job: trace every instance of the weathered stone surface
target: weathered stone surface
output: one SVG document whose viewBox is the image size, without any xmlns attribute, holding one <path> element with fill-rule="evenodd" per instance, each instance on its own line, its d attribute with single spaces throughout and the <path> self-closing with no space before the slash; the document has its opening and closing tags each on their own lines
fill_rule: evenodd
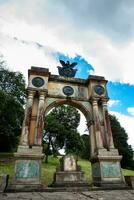
<svg viewBox="0 0 134 200">
<path fill-rule="evenodd" d="M 70 155 L 69 156 L 65 156 L 64 159 L 64 171 L 76 171 L 76 161 L 74 157 L 75 156 Z"/>
<path fill-rule="evenodd" d="M 19 178 L 37 178 L 39 175 L 39 162 L 35 160 L 20 160 L 16 165 L 16 177 Z"/>
<path fill-rule="evenodd" d="M 97 157 L 92 164 L 93 180 L 93 184 L 96 186 L 110 188 L 110 189 L 119 188 L 117 189 L 125 188 L 126 186 L 122 173 L 120 165 L 120 161 L 121 157 L 119 156 L 111 156 L 107 155 L 101 156 L 99 154 L 97 161 Z"/>
<path fill-rule="evenodd" d="M 8 183 L 9 175 L 5 174 L 1 175 L 0 176 L 0 192 L 4 192 L 4 191 L 6 188 Z"/>
<path fill-rule="evenodd" d="M 6 193 L 0 194 L 0 200 L 45 200 L 43 199 L 48 200 L 114 200 L 133 200 L 134 198 L 134 190 L 113 190 L 105 191 L 101 190 L 103 191 L 97 191 L 79 192 L 51 192 L 53 193 L 47 192 L 42 192 L 22 193 Z"/>
<path fill-rule="evenodd" d="M 60 184 L 61 186 L 63 185 L 64 187 L 64 184 L 69 183 L 69 187 L 71 183 L 72 184 L 78 185 L 76 184 L 80 183 L 84 183 L 85 181 L 84 172 L 78 171 L 75 171 L 71 172 L 56 172 L 55 177 L 56 184 Z"/>
</svg>

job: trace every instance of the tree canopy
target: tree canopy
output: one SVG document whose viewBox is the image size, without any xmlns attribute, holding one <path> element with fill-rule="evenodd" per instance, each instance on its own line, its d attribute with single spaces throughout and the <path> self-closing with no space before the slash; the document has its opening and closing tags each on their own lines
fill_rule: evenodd
<svg viewBox="0 0 134 200">
<path fill-rule="evenodd" d="M 19 136 L 21 132 L 21 128 L 23 117 L 24 110 L 23 107 L 25 100 L 25 82 L 24 78 L 22 74 L 18 72 L 13 72 L 7 69 L 6 64 L 3 60 L 4 59 L 0 58 L 0 151 L 12 151 L 16 146 L 18 142 Z"/>
</svg>

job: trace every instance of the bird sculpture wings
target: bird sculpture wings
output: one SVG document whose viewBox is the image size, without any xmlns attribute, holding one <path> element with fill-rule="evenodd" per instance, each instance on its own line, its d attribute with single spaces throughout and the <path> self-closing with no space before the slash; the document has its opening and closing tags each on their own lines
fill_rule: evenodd
<svg viewBox="0 0 134 200">
<path fill-rule="evenodd" d="M 64 67 L 74 68 L 77 64 L 77 62 L 74 62 L 70 64 L 70 62 L 68 60 L 66 63 L 62 60 L 60 60 L 61 65 Z"/>
<path fill-rule="evenodd" d="M 70 64 L 70 62 L 69 61 L 65 62 L 63 60 L 59 60 L 62 66 L 63 67 L 57 66 L 58 70 L 60 76 L 67 77 L 74 77 L 76 73 L 77 69 L 73 69 L 77 64 L 78 63 L 74 62 Z"/>
</svg>

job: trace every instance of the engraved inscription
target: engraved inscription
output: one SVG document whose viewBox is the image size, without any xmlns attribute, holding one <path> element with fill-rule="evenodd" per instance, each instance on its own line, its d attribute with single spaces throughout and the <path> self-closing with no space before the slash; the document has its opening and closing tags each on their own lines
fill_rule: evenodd
<svg viewBox="0 0 134 200">
<path fill-rule="evenodd" d="M 115 162 L 106 162 L 102 163 L 102 169 L 103 177 L 104 177 L 107 178 L 105 177 L 112 178 L 121 177 L 121 175 L 119 163 Z"/>
<path fill-rule="evenodd" d="M 33 160 L 34 161 L 25 161 L 22 160 L 18 162 L 16 166 L 16 177 L 19 178 L 37 178 L 39 175 L 39 164 L 38 162 Z"/>
</svg>

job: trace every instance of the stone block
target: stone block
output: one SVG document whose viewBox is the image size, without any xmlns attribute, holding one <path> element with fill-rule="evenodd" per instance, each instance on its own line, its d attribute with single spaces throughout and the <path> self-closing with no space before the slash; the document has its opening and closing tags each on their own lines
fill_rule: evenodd
<svg viewBox="0 0 134 200">
<path fill-rule="evenodd" d="M 31 178 L 37 178 L 39 175 L 39 165 L 38 161 L 34 160 L 19 160 L 18 162 L 17 160 L 16 169 L 16 178 L 25 178 L 23 179 L 28 178 L 26 179 Z"/>
<path fill-rule="evenodd" d="M 24 189 L 28 190 L 28 188 L 32 190 L 32 189 L 36 189 L 37 185 L 40 189 L 41 181 L 41 160 L 43 159 L 44 155 L 42 152 L 42 147 L 40 146 L 32 146 L 31 148 L 28 146 L 19 145 L 18 147 L 18 151 L 15 153 L 14 154 L 16 160 L 15 163 L 15 172 L 14 177 L 12 183 L 8 188 L 15 191 L 20 190 L 22 191 Z"/>
<path fill-rule="evenodd" d="M 92 163 L 92 168 L 93 184 L 96 186 L 102 187 L 117 188 L 121 188 L 126 186 L 122 173 L 120 165 L 120 157 L 115 159 L 115 157 L 111 156 L 111 158 L 109 157 L 110 158 L 103 156 L 105 157 L 98 157 L 98 162 L 96 159 L 96 161 Z"/>
<path fill-rule="evenodd" d="M 0 193 L 5 191 L 6 188 L 8 184 L 9 175 L 5 174 L 1 175 L 0 176 Z"/>
<path fill-rule="evenodd" d="M 63 159 L 64 165 L 63 163 L 64 169 L 62 170 L 67 171 L 76 171 L 76 160 L 74 156 L 72 155 L 67 155 L 69 156 L 65 156 Z"/>
<path fill-rule="evenodd" d="M 15 157 L 17 154 L 42 154 L 42 147 L 40 146 L 32 146 L 30 149 L 29 146 L 25 146 L 19 145 L 18 148 L 17 153 L 15 153 Z"/>
<path fill-rule="evenodd" d="M 56 184 L 57 183 L 74 183 L 81 182 L 85 181 L 84 172 L 80 172 L 75 171 L 71 172 L 56 172 L 55 177 Z"/>
</svg>

